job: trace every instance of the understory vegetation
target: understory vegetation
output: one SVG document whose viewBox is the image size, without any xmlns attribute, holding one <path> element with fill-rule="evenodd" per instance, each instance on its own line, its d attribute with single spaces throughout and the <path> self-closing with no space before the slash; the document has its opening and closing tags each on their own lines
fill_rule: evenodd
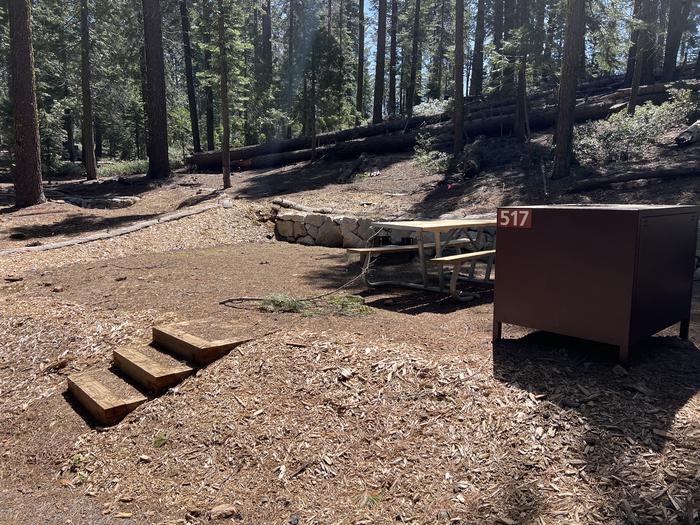
<svg viewBox="0 0 700 525">
<path fill-rule="evenodd" d="M 262 300 L 261 310 L 272 313 L 278 312 L 285 313 L 300 313 L 306 316 L 329 315 L 335 315 L 351 317 L 369 314 L 372 309 L 366 306 L 362 297 L 354 295 L 336 295 L 318 299 L 302 299 L 283 294 L 270 294 Z"/>
<path fill-rule="evenodd" d="M 601 165 L 616 162 L 643 158 L 650 146 L 658 144 L 659 137 L 665 133 L 688 124 L 700 115 L 700 100 L 697 94 L 689 90 L 673 90 L 670 100 L 658 106 L 648 103 L 636 108 L 635 113 L 630 115 L 624 110 L 604 120 L 588 122 L 575 127 L 574 152 L 577 160 L 581 163 Z"/>
<path fill-rule="evenodd" d="M 108 178 L 134 175 L 139 174 L 146 173 L 148 169 L 148 160 L 143 160 L 109 161 L 100 162 L 98 166 L 98 176 Z M 49 176 L 65 179 L 74 178 L 80 178 L 85 176 L 85 169 L 81 162 L 61 162 L 53 170 L 49 172 Z M 184 164 L 181 160 L 171 160 L 170 165 L 173 170 L 182 168 Z"/>
</svg>

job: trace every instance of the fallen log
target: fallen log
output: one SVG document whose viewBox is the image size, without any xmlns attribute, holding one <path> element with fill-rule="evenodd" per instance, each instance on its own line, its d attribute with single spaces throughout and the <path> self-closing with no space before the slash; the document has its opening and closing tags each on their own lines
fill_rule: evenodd
<svg viewBox="0 0 700 525">
<path fill-rule="evenodd" d="M 324 146 L 336 143 L 405 131 L 414 130 L 418 127 L 446 122 L 452 118 L 451 112 L 428 116 L 418 116 L 407 119 L 393 119 L 380 124 L 360 127 L 317 135 L 317 146 Z M 276 155 L 292 151 L 311 149 L 311 137 L 299 137 L 285 140 L 274 140 L 267 143 L 242 147 L 231 150 L 231 162 L 269 155 Z M 511 113 L 514 108 L 514 102 L 510 99 L 501 99 L 486 101 L 475 101 L 467 104 L 467 111 L 475 118 L 498 116 Z M 194 154 L 187 159 L 187 163 L 195 165 L 203 169 L 220 169 L 221 163 L 221 151 L 212 151 Z M 550 89 L 532 94 L 528 98 L 529 105 L 545 99 L 549 103 L 556 103 L 554 91 Z M 580 86 L 580 97 L 588 96 L 592 87 L 590 83 Z M 611 77 L 607 79 L 600 79 L 594 82 L 606 85 L 616 81 L 616 77 Z"/>
<path fill-rule="evenodd" d="M 415 130 L 411 133 L 400 133 L 374 136 L 340 142 L 320 147 L 316 150 L 316 155 L 334 159 L 356 158 L 361 154 L 381 154 L 393 152 L 409 151 L 415 147 L 417 134 Z M 575 121 L 578 123 L 606 118 L 612 113 L 615 106 L 625 95 L 629 96 L 630 89 L 624 89 L 607 95 L 579 101 L 575 111 Z M 471 116 L 465 123 L 464 129 L 467 136 L 475 137 L 481 135 L 489 137 L 508 135 L 511 131 L 514 119 L 514 112 L 510 111 L 496 116 Z M 237 161 L 234 166 L 241 170 L 277 167 L 312 160 L 312 149 L 303 150 L 263 155 Z M 532 108 L 529 114 L 529 126 L 532 131 L 542 131 L 555 126 L 558 112 L 556 103 L 538 108 Z M 658 104 L 668 99 L 668 88 L 674 84 L 655 84 L 640 87 L 639 104 L 649 101 Z M 423 132 L 434 136 L 447 135 L 451 132 L 451 123 L 439 123 L 422 127 Z M 222 159 L 216 154 L 211 160 L 203 160 L 201 164 L 197 164 L 199 168 L 208 169 L 220 168 Z M 687 89 L 700 90 L 700 82 L 683 83 Z"/>
<path fill-rule="evenodd" d="M 700 161 L 668 168 L 656 169 L 652 172 L 639 170 L 622 174 L 598 177 L 577 182 L 570 186 L 565 193 L 576 193 L 590 191 L 606 187 L 618 183 L 630 182 L 640 180 L 663 179 L 672 179 L 686 177 L 700 176 Z"/>
<path fill-rule="evenodd" d="M 698 120 L 677 136 L 674 140 L 677 145 L 681 147 L 697 142 L 700 137 L 700 120 Z"/>
</svg>

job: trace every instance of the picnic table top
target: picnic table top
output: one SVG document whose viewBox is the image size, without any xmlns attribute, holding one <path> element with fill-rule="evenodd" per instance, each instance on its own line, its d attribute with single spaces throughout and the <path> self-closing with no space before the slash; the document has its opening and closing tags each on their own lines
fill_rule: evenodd
<svg viewBox="0 0 700 525">
<path fill-rule="evenodd" d="M 497 220 L 489 218 L 472 219 L 453 219 L 431 220 L 418 220 L 398 221 L 376 222 L 372 223 L 372 227 L 397 230 L 439 232 L 465 228 L 480 228 L 497 227 Z"/>
</svg>

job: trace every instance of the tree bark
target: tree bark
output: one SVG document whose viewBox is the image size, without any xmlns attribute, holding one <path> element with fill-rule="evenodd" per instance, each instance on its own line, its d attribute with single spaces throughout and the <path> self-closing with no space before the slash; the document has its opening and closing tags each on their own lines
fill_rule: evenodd
<svg viewBox="0 0 700 525">
<path fill-rule="evenodd" d="M 529 139 L 528 115 L 527 100 L 527 59 L 528 51 L 527 38 L 523 33 L 519 47 L 519 57 L 517 65 L 516 103 L 515 110 L 514 133 L 518 141 L 525 142 Z M 521 28 L 527 27 L 528 21 L 528 0 L 518 0 L 518 4 L 519 24 Z"/>
<path fill-rule="evenodd" d="M 484 70 L 483 72 L 484 56 L 485 24 L 485 0 L 478 0 L 477 5 L 474 51 L 473 53 L 472 76 L 469 94 L 472 98 L 481 96 L 483 89 L 483 82 Z"/>
<path fill-rule="evenodd" d="M 149 148 L 149 160 L 148 177 L 154 179 L 167 178 L 170 174 L 168 151 L 168 142 L 165 73 L 162 38 L 162 22 L 160 4 L 160 0 L 142 0 L 143 6 L 144 29 L 148 94 Z"/>
<path fill-rule="evenodd" d="M 31 15 L 31 4 L 29 0 L 8 0 L 7 5 L 10 33 L 10 52 L 9 61 L 10 81 L 9 90 L 12 110 L 14 139 L 13 150 L 13 165 L 12 172 L 15 191 L 15 206 L 19 208 L 39 204 L 45 201 L 42 184 L 42 174 L 36 96 L 35 75 L 32 42 Z"/>
<path fill-rule="evenodd" d="M 690 8 L 690 0 L 671 0 L 669 10 L 667 31 L 665 45 L 662 78 L 663 81 L 673 81 L 676 70 L 677 57 L 684 29 L 688 19 Z"/>
<path fill-rule="evenodd" d="M 571 162 L 574 119 L 575 115 L 577 79 L 581 50 L 584 44 L 585 30 L 585 0 L 569 0 L 567 10 L 564 48 L 561 72 L 561 80 L 559 98 L 559 107 L 556 132 L 554 137 L 556 145 L 552 179 L 559 179 L 569 175 Z"/>
<path fill-rule="evenodd" d="M 182 32 L 183 51 L 185 64 L 185 75 L 188 99 L 188 103 L 193 141 L 193 149 L 195 153 L 202 151 L 200 138 L 199 121 L 192 60 L 192 51 L 190 37 L 190 24 L 187 0 L 180 0 L 180 9 Z"/>
<path fill-rule="evenodd" d="M 221 155 L 222 161 L 223 185 L 224 189 L 231 188 L 230 141 L 230 129 L 229 106 L 228 83 L 227 39 L 226 36 L 226 11 L 225 0 L 218 0 L 219 15 L 218 26 L 220 78 L 220 109 L 222 129 L 222 151 Z"/>
<path fill-rule="evenodd" d="M 410 75 L 406 98 L 406 113 L 410 119 L 413 114 L 413 108 L 416 101 L 418 68 L 420 28 L 421 0 L 415 0 L 414 7 L 414 14 L 412 34 L 412 49 L 411 56 Z"/>
<path fill-rule="evenodd" d="M 383 122 L 383 114 L 385 83 L 385 69 L 387 14 L 387 0 L 378 0 L 378 16 L 377 45 L 373 109 L 373 124 L 377 124 Z"/>
<path fill-rule="evenodd" d="M 504 0 L 493 0 L 493 44 L 496 51 L 500 52 L 502 48 L 504 24 Z"/>
<path fill-rule="evenodd" d="M 395 115 L 397 110 L 396 87 L 397 63 L 397 45 L 398 23 L 398 0 L 391 0 L 391 19 L 390 42 L 389 78 L 388 111 L 389 115 Z"/>
<path fill-rule="evenodd" d="M 453 151 L 454 157 L 457 158 L 461 156 L 464 148 L 464 87 L 463 83 L 464 79 L 464 0 L 456 0 L 455 5 L 455 53 L 454 76 L 454 93 L 453 97 L 454 101 L 453 134 Z"/>
<path fill-rule="evenodd" d="M 202 0 L 202 19 L 203 31 L 202 40 L 204 45 L 203 60 L 203 66 L 206 73 L 211 73 L 211 52 L 208 47 L 211 42 L 210 28 L 212 23 L 211 4 L 211 0 Z M 208 82 L 204 89 L 205 95 L 205 110 L 206 132 L 207 151 L 212 151 L 215 149 L 214 126 L 214 99 L 212 87 Z"/>
<path fill-rule="evenodd" d="M 631 86 L 634 74 L 635 60 L 639 35 L 639 29 L 635 27 L 631 30 L 630 37 L 630 44 L 627 61 L 624 85 L 626 87 Z M 633 22 L 638 22 L 641 16 L 642 0 L 634 0 L 633 7 Z"/>
<path fill-rule="evenodd" d="M 263 72 L 262 79 L 264 89 L 270 89 L 272 82 L 272 73 L 273 67 L 272 60 L 273 56 L 272 49 L 272 27 L 271 0 L 264 0 L 264 10 L 262 16 L 262 39 L 261 58 L 263 66 Z"/>
<path fill-rule="evenodd" d="M 359 126 L 364 115 L 364 87 L 365 41 L 365 27 L 364 4 L 364 0 L 359 0 L 358 23 L 358 46 L 356 80 L 356 112 L 355 125 Z"/>
<path fill-rule="evenodd" d="M 76 158 L 75 143 L 74 123 L 74 119 L 72 111 L 69 107 L 64 110 L 64 129 L 67 135 L 66 148 L 68 156 L 70 162 L 75 162 Z"/>
<path fill-rule="evenodd" d="M 89 18 L 88 4 L 88 0 L 81 0 L 80 4 L 81 12 L 81 76 L 82 98 L 82 136 L 83 154 L 82 158 L 86 171 L 87 180 L 97 180 L 97 166 L 95 152 L 93 120 L 93 111 L 91 87 L 91 71 L 90 54 L 91 48 Z"/>
</svg>

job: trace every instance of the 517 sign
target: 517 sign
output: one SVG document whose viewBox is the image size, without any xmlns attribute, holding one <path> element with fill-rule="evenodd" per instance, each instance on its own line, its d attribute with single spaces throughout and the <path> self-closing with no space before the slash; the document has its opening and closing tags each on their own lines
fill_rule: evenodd
<svg viewBox="0 0 700 525">
<path fill-rule="evenodd" d="M 498 209 L 498 228 L 507 228 L 530 229 L 532 228 L 532 210 L 528 209 Z"/>
</svg>

